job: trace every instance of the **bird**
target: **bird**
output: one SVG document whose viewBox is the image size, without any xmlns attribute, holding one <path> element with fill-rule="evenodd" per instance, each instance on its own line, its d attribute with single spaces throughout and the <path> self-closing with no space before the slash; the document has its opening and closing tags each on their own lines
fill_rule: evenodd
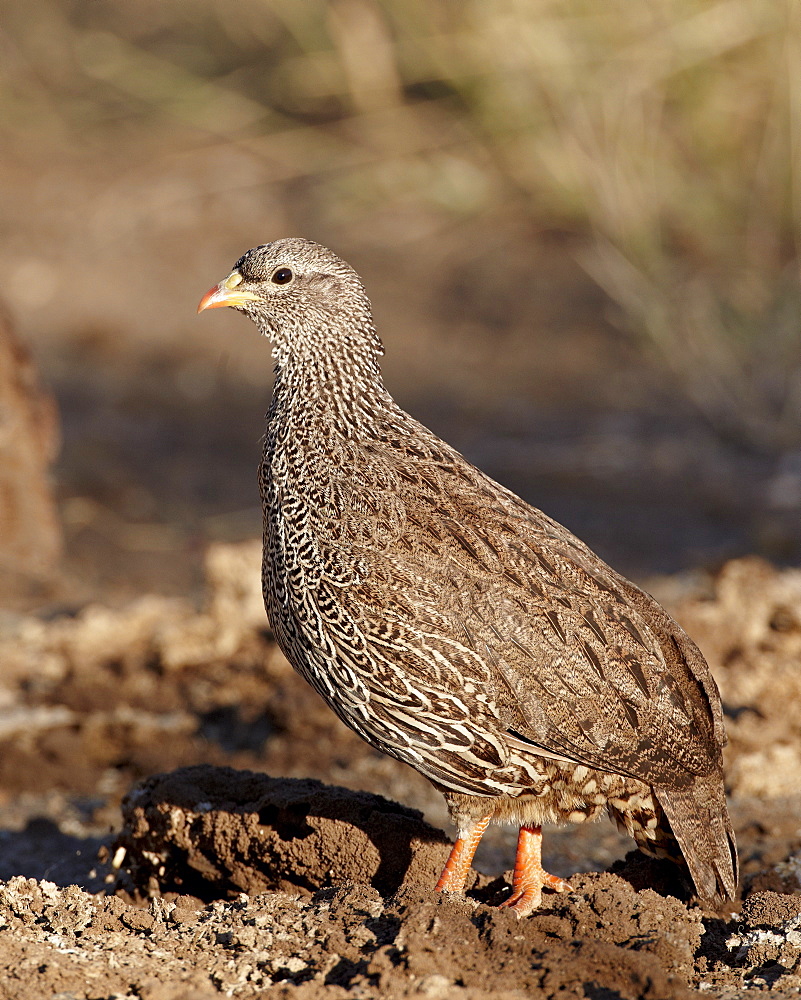
<svg viewBox="0 0 801 1000">
<path fill-rule="evenodd" d="M 355 270 L 328 248 L 301 238 L 286 238 L 252 248 L 200 301 L 197 312 L 228 306 L 246 315 L 272 344 L 274 380 L 258 477 L 263 510 L 263 596 L 272 631 L 284 655 L 345 724 L 372 746 L 419 771 L 443 794 L 458 835 L 435 888 L 454 895 L 463 893 L 477 846 L 489 823 L 515 824 L 519 833 L 510 895 L 501 905 L 524 917 L 541 905 L 543 889 L 569 893 L 570 882 L 543 870 L 542 824 L 592 821 L 606 812 L 646 855 L 676 860 L 697 897 L 719 904 L 735 897 L 738 875 L 737 851 L 724 793 L 722 750 L 726 740 L 719 691 L 701 651 L 656 600 L 609 566 L 570 531 L 488 476 L 400 407 L 383 384 L 380 363 L 383 350 L 364 285 Z"/>
</svg>

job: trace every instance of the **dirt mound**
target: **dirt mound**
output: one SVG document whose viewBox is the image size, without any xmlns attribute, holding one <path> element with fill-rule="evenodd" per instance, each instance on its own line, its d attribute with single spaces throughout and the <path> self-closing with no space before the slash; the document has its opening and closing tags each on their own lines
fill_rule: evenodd
<svg viewBox="0 0 801 1000">
<path fill-rule="evenodd" d="M 273 779 L 263 774 L 201 765 L 147 779 L 122 802 L 124 828 L 113 851 L 125 850 L 125 866 L 136 890 L 163 893 L 171 891 L 188 892 L 208 900 L 272 890 L 307 894 L 320 888 L 359 880 L 389 896 L 403 884 L 432 885 L 445 862 L 451 845 L 443 832 L 424 822 L 421 814 L 376 795 L 353 792 L 309 780 Z"/>
</svg>

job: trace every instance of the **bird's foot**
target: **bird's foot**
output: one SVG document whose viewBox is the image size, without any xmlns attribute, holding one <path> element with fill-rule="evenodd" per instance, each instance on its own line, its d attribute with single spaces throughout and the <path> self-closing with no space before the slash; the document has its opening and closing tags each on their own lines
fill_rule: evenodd
<svg viewBox="0 0 801 1000">
<path fill-rule="evenodd" d="M 542 897 L 542 888 L 546 887 L 556 892 L 572 892 L 572 886 L 566 880 L 541 870 L 536 873 L 530 872 L 524 882 L 516 879 L 512 895 L 497 908 L 511 908 L 519 918 L 527 916 L 541 905 Z"/>
<path fill-rule="evenodd" d="M 436 890 L 452 894 L 457 894 L 463 891 L 469 870 L 477 847 L 489 822 L 490 817 L 486 816 L 480 819 L 464 832 L 464 836 L 458 838 L 454 845 L 436 886 Z"/>
<path fill-rule="evenodd" d="M 541 828 L 537 826 L 520 826 L 513 878 L 512 895 L 498 908 L 510 908 L 520 917 L 527 916 L 541 904 L 543 886 L 558 892 L 572 891 L 572 887 L 567 881 L 543 870 L 541 859 Z"/>
</svg>

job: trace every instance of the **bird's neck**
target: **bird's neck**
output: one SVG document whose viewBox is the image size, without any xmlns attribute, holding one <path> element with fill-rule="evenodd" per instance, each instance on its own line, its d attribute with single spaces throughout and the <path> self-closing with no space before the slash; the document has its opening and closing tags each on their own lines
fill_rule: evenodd
<svg viewBox="0 0 801 1000">
<path fill-rule="evenodd" d="M 281 424 L 291 433 L 293 428 L 308 440 L 318 435 L 327 437 L 332 433 L 350 438 L 368 437 L 381 417 L 398 409 L 384 386 L 376 353 L 366 349 L 360 353 L 353 351 L 341 359 L 326 353 L 310 359 L 277 358 L 273 398 L 269 415 L 270 425 Z"/>
</svg>

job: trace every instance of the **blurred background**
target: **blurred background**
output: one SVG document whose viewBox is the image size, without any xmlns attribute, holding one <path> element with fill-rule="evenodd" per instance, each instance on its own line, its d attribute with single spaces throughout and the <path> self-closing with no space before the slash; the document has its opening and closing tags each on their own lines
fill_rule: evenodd
<svg viewBox="0 0 801 1000">
<path fill-rule="evenodd" d="M 270 350 L 243 318 L 227 310 L 197 317 L 196 303 L 248 247 L 285 236 L 301 235 L 333 247 L 363 275 L 386 347 L 385 380 L 398 401 L 494 476 L 575 531 L 618 568 L 642 581 L 657 573 L 711 568 L 744 551 L 791 563 L 801 556 L 801 371 L 799 237 L 801 203 L 801 8 L 792 0 L 393 0 L 181 0 L 0 0 L 0 294 L 9 324 L 38 367 L 41 391 L 22 350 L 29 421 L 44 471 L 51 460 L 58 515 L 38 514 L 27 486 L 3 529 L 8 539 L 27 516 L 44 518 L 51 539 L 37 561 L 16 553 L 27 602 L 102 593 L 112 603 L 144 590 L 194 594 L 207 542 L 255 537 L 261 524 L 255 474 L 271 378 Z M 48 575 L 63 543 L 65 573 L 58 587 Z"/>
</svg>

